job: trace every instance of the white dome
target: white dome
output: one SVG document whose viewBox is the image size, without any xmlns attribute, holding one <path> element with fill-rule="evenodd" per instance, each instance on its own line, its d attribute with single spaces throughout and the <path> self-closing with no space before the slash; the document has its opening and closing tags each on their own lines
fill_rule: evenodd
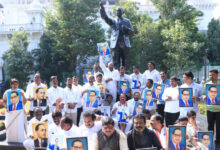
<svg viewBox="0 0 220 150">
<path fill-rule="evenodd" d="M 43 7 L 39 1 L 40 0 L 34 0 L 30 5 L 28 10 L 31 11 L 43 11 Z"/>
</svg>

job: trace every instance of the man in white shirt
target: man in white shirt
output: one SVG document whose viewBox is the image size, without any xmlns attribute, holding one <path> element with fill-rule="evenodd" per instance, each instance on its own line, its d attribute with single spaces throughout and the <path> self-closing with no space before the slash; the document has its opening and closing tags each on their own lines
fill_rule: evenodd
<svg viewBox="0 0 220 150">
<path fill-rule="evenodd" d="M 179 117 L 180 113 L 179 102 L 178 98 L 179 92 L 177 83 L 178 79 L 176 77 L 172 76 L 170 79 L 170 81 L 171 87 L 165 88 L 164 94 L 163 94 L 162 98 L 165 102 L 166 100 L 165 107 L 165 116 L 166 126 L 173 125 L 174 125 L 174 124 Z"/>
<path fill-rule="evenodd" d="M 70 117 L 75 125 L 77 124 L 77 109 L 76 105 L 78 101 L 77 101 L 76 97 L 77 99 L 77 93 L 75 93 L 75 92 L 72 88 L 72 78 L 67 78 L 66 84 L 66 88 L 64 90 L 66 98 L 65 99 L 66 103 L 65 104 L 65 116 L 66 116 Z"/>
<path fill-rule="evenodd" d="M 91 108 L 88 107 L 90 106 L 87 106 L 87 99 L 88 93 L 91 89 L 92 91 L 91 93 L 95 95 L 96 97 L 97 99 L 98 97 L 98 101 L 100 101 L 100 92 L 99 87 L 94 84 L 94 82 L 95 80 L 93 75 L 92 75 L 90 76 L 89 77 L 89 82 L 84 85 L 83 88 L 82 92 L 83 100 L 83 108 L 86 109 L 84 110 L 89 109 L 97 108 L 98 106 L 97 104 L 93 105 L 95 103 L 93 103 Z M 94 93 L 96 91 L 99 93 Z M 93 102 L 95 101 L 97 100 L 95 99 Z M 92 101 L 90 101 L 91 103 L 92 103 Z"/>
<path fill-rule="evenodd" d="M 126 70 L 125 72 L 125 68 L 126 67 L 122 66 L 120 68 L 120 80 L 119 81 L 125 81 L 129 83 L 129 87 L 128 94 L 126 94 L 127 98 L 129 98 L 130 100 L 131 96 L 131 87 L 132 81 L 129 75 L 125 74 Z M 118 90 L 120 87 L 120 82 L 119 82 L 118 86 Z M 120 95 L 120 90 L 119 93 Z"/>
<path fill-rule="evenodd" d="M 161 145 L 164 149 L 168 149 L 168 130 L 164 124 L 163 126 L 163 120 L 164 120 L 162 116 L 158 114 L 156 114 L 152 116 L 151 119 L 151 123 L 153 130 L 155 133 Z"/>
<path fill-rule="evenodd" d="M 80 118 L 81 114 L 83 110 L 82 105 L 82 86 L 78 84 L 78 78 L 79 77 L 75 76 L 71 79 L 73 79 L 72 90 L 73 88 L 74 93 L 76 93 L 76 97 L 77 103 L 76 108 L 77 106 L 77 126 L 79 126 Z"/>
<path fill-rule="evenodd" d="M 63 88 L 59 87 L 58 85 L 58 81 L 57 76 L 51 76 L 50 80 L 52 85 L 53 86 L 49 88 L 47 92 L 48 96 L 48 100 L 50 111 L 51 112 L 53 112 L 56 108 L 56 110 L 60 110 L 64 115 L 64 110 L 65 98 L 65 94 Z"/>
<path fill-rule="evenodd" d="M 48 134 L 50 138 L 50 135 L 54 134 L 58 134 L 60 129 L 61 129 L 60 122 L 61 124 L 62 113 L 59 111 L 55 111 L 52 113 L 52 117 L 53 121 L 50 125 L 49 123 L 48 130 Z"/>
<path fill-rule="evenodd" d="M 35 148 L 34 144 L 33 135 L 32 124 L 37 123 L 41 123 L 46 122 L 46 118 L 43 117 L 43 113 L 41 108 L 40 107 L 36 107 L 35 109 L 34 107 L 34 118 L 31 119 L 28 124 L 28 131 L 27 135 L 28 137 L 23 143 L 23 144 L 26 149 L 27 150 L 34 150 Z"/>
<path fill-rule="evenodd" d="M 25 92 L 25 97 L 26 97 L 29 102 L 30 100 L 30 117 L 33 118 L 33 113 L 34 115 L 33 111 L 34 107 L 33 108 L 34 94 L 34 87 L 46 87 L 46 85 L 41 83 L 41 77 L 39 73 L 36 73 L 34 76 L 34 82 L 33 82 L 27 86 L 26 93 Z M 45 113 L 45 111 L 46 107 L 42 107 L 43 113 L 44 115 Z"/>
<path fill-rule="evenodd" d="M 200 101 L 202 97 L 202 90 L 203 90 L 202 86 L 198 84 L 193 81 L 194 76 L 192 72 L 188 71 L 190 72 L 185 72 L 183 76 L 184 84 L 183 84 L 179 87 L 184 88 L 192 88 L 193 90 L 193 97 L 192 95 L 193 103 L 193 107 L 181 107 L 180 110 L 180 116 L 186 116 L 187 112 L 191 110 L 194 110 L 197 114 L 198 110 L 198 101 Z"/>
<path fill-rule="evenodd" d="M 146 84 L 147 79 L 152 79 L 154 83 L 159 83 L 161 80 L 160 74 L 155 68 L 155 63 L 151 61 L 148 63 L 148 70 L 145 71 L 143 75 L 144 81 Z"/>
<path fill-rule="evenodd" d="M 95 113 L 91 111 L 86 111 L 85 113 L 84 111 L 83 118 L 84 124 L 79 127 L 81 133 L 82 134 L 80 135 L 85 137 L 85 135 L 88 139 L 89 144 L 87 145 L 89 145 L 93 144 L 93 140 L 94 134 L 98 132 L 100 129 L 101 131 L 101 123 L 102 122 L 98 121 L 99 122 L 95 121 L 96 119 Z"/>
<path fill-rule="evenodd" d="M 137 66 L 133 66 L 133 72 L 130 76 L 130 77 L 132 81 L 131 87 L 132 93 L 133 94 L 137 91 L 141 93 L 143 89 L 144 85 L 145 86 L 143 82 L 143 76 L 139 71 L 139 67 Z"/>
<path fill-rule="evenodd" d="M 110 93 L 113 97 L 113 101 L 115 102 L 116 101 L 117 91 L 117 81 L 121 80 L 120 79 L 120 75 L 118 71 L 119 70 L 114 69 L 113 63 L 112 62 L 108 63 L 108 67 L 107 69 L 103 61 L 103 57 L 101 55 L 99 59 L 100 66 L 102 70 L 104 73 L 104 77 L 106 84 L 106 88 L 109 89 L 109 95 Z"/>
<path fill-rule="evenodd" d="M 100 95 L 101 99 L 99 104 L 101 105 L 101 103 L 102 105 L 105 99 L 105 93 L 110 91 L 107 89 L 106 88 L 106 84 L 104 80 L 103 79 L 103 74 L 99 72 L 96 73 L 96 78 L 95 85 L 99 87 L 100 91 Z"/>
</svg>

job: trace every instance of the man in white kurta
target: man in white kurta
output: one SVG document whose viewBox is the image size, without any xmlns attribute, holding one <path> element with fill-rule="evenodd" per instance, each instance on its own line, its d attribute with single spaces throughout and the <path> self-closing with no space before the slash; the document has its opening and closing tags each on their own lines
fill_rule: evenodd
<svg viewBox="0 0 220 150">
<path fill-rule="evenodd" d="M 52 112 L 56 109 L 57 109 L 58 106 L 59 108 L 63 115 L 64 115 L 64 111 L 65 97 L 66 99 L 65 94 L 63 88 L 59 87 L 58 85 L 58 81 L 56 76 L 52 76 L 50 80 L 52 84 L 52 87 L 49 88 L 47 92 L 48 98 L 48 102 L 50 110 L 50 112 Z"/>
<path fill-rule="evenodd" d="M 109 95 L 110 93 L 113 97 L 113 101 L 115 102 L 116 101 L 117 93 L 117 83 L 120 79 L 120 75 L 118 71 L 119 70 L 114 69 L 113 63 L 111 61 L 108 65 L 108 67 L 107 69 L 103 61 L 103 57 L 101 55 L 99 59 L 100 66 L 101 68 L 104 73 L 104 77 L 106 84 L 106 88 L 109 89 Z"/>
<path fill-rule="evenodd" d="M 76 98 L 77 98 L 77 92 L 76 94 L 74 90 L 73 92 L 72 85 L 72 78 L 67 78 L 66 85 L 67 85 L 65 89 L 64 90 L 65 96 L 66 96 L 65 100 L 66 98 L 65 109 L 65 116 L 66 116 L 70 117 L 75 125 L 77 124 L 77 109 L 76 105 L 78 101 Z"/>
<path fill-rule="evenodd" d="M 42 83 L 41 82 L 41 77 L 39 73 L 36 73 L 34 77 L 34 82 L 33 82 L 27 86 L 25 96 L 26 97 L 29 102 L 30 100 L 30 114 L 31 118 L 33 117 L 33 113 L 34 107 L 33 108 L 34 93 L 34 87 L 46 87 L 46 85 Z M 45 111 L 46 107 L 42 107 L 43 112 L 45 115 Z"/>
<path fill-rule="evenodd" d="M 11 82 L 11 89 L 9 89 L 4 93 L 3 98 L 6 105 L 5 117 L 6 133 L 6 141 L 9 142 L 18 142 L 22 143 L 25 139 L 25 129 L 26 123 L 25 125 L 26 120 L 26 116 L 24 110 L 24 109 L 12 111 L 9 112 L 7 106 L 7 93 L 14 90 L 20 90 L 22 95 L 23 105 L 23 107 L 26 101 L 24 94 L 24 91 L 20 89 L 18 89 L 18 80 L 16 79 L 12 79 Z"/>
</svg>

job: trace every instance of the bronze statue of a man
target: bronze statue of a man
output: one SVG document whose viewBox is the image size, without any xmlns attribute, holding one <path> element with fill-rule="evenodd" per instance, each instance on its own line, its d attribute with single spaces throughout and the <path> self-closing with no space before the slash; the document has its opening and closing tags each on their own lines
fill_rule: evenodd
<svg viewBox="0 0 220 150">
<path fill-rule="evenodd" d="M 118 8 L 117 11 L 117 20 L 114 20 L 108 17 L 105 11 L 105 9 L 102 2 L 100 2 L 100 8 L 101 6 L 100 12 L 101 16 L 109 26 L 111 26 L 112 31 L 111 36 L 110 43 L 110 47 L 112 50 L 113 55 L 113 59 L 114 67 L 117 69 L 119 69 L 120 65 L 126 67 L 128 63 L 127 57 L 128 51 L 131 46 L 130 44 L 129 35 L 133 33 L 134 31 L 129 19 L 127 19 L 122 16 L 123 14 L 123 10 L 122 8 Z"/>
</svg>

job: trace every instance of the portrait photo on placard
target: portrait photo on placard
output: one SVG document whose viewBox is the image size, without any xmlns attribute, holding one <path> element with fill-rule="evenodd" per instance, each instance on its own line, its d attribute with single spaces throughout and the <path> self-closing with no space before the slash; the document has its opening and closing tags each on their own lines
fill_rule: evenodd
<svg viewBox="0 0 220 150">
<path fill-rule="evenodd" d="M 84 83 L 87 83 L 89 80 L 89 76 L 94 75 L 94 71 L 89 69 L 84 69 L 84 73 L 83 76 L 84 80 L 83 78 Z"/>
<path fill-rule="evenodd" d="M 162 100 L 162 96 L 164 92 L 165 86 L 164 84 L 160 84 L 154 83 L 153 88 L 153 98 L 155 99 Z"/>
<path fill-rule="evenodd" d="M 105 83 L 97 83 L 95 84 L 99 87 L 100 91 L 101 94 L 105 94 Z"/>
<path fill-rule="evenodd" d="M 8 110 L 11 111 L 22 110 L 23 108 L 22 98 L 21 91 L 19 90 L 14 90 L 12 91 L 8 91 L 7 94 L 7 100 Z"/>
<path fill-rule="evenodd" d="M 103 43 L 97 43 L 97 45 L 99 52 L 101 56 L 105 56 L 110 55 L 110 50 L 109 46 L 107 42 Z"/>
<path fill-rule="evenodd" d="M 34 87 L 33 90 L 34 99 L 33 104 L 34 107 L 38 107 L 42 106 L 46 107 L 47 105 L 47 87 Z"/>
<path fill-rule="evenodd" d="M 199 141 L 198 144 L 201 148 L 203 150 L 203 149 L 206 150 L 214 150 L 213 134 L 213 133 L 212 131 L 208 131 L 206 132 L 198 132 L 198 137 Z"/>
<path fill-rule="evenodd" d="M 129 111 L 128 107 L 120 106 L 119 105 L 117 112 L 117 116 L 119 124 L 120 123 L 127 123 L 128 121 Z"/>
<path fill-rule="evenodd" d="M 95 90 L 89 90 L 87 94 L 87 96 L 86 107 L 95 108 L 99 107 L 98 106 L 99 96 L 99 91 Z"/>
<path fill-rule="evenodd" d="M 111 115 L 110 110 L 110 106 L 101 106 L 99 107 L 101 111 L 101 115 L 104 116 L 110 117 L 110 113 Z"/>
<path fill-rule="evenodd" d="M 74 138 L 69 138 L 65 139 L 67 140 L 67 150 L 88 150 L 88 142 L 87 137 L 78 137 Z"/>
<path fill-rule="evenodd" d="M 220 85 L 208 84 L 206 86 L 206 98 L 207 96 L 206 100 L 206 104 L 209 105 L 220 105 Z"/>
<path fill-rule="evenodd" d="M 143 80 L 142 79 L 142 78 L 134 76 L 132 76 L 132 83 L 131 88 L 134 89 L 140 89 L 142 85 Z"/>
<path fill-rule="evenodd" d="M 44 123 L 33 123 L 32 126 L 33 136 L 34 144 L 35 148 L 46 148 L 48 145 L 48 123 L 46 122 L 42 122 Z"/>
<path fill-rule="evenodd" d="M 148 106 L 153 106 L 153 105 L 152 91 L 151 90 L 145 89 L 144 94 L 144 104 L 145 108 L 150 107 Z"/>
<path fill-rule="evenodd" d="M 193 101 L 192 96 L 193 98 L 193 92 L 192 88 L 179 88 L 179 106 L 182 107 L 193 107 Z"/>
<path fill-rule="evenodd" d="M 49 138 L 49 142 L 48 146 L 49 150 L 59 150 L 63 148 L 65 143 L 63 143 L 64 139 L 64 136 L 62 135 L 52 134 Z"/>
<path fill-rule="evenodd" d="M 129 82 L 125 81 L 120 81 L 120 94 L 128 94 L 129 92 Z"/>
<path fill-rule="evenodd" d="M 142 103 L 136 103 L 134 107 L 133 116 L 135 116 L 139 114 L 142 114 L 144 109 L 144 104 Z"/>
<path fill-rule="evenodd" d="M 177 149 L 182 150 L 186 150 L 186 126 L 169 126 L 169 150 L 175 150 Z"/>
</svg>

